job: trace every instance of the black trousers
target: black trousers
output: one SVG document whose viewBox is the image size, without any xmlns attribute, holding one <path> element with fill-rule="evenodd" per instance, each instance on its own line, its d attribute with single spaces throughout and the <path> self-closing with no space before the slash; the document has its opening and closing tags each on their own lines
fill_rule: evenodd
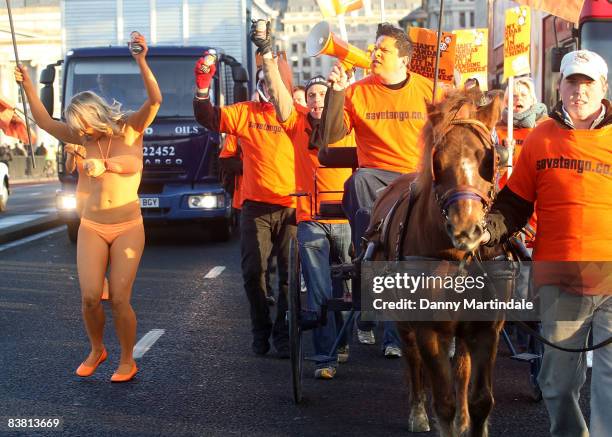
<svg viewBox="0 0 612 437">
<path fill-rule="evenodd" d="M 245 291 L 249 301 L 253 336 L 258 339 L 267 338 L 272 334 L 273 343 L 276 347 L 288 345 L 288 332 L 285 318 L 287 307 L 289 242 L 296 234 L 296 222 L 295 209 L 267 203 L 246 200 L 243 204 L 241 215 L 241 263 Z M 277 312 L 274 324 L 271 320 L 269 307 L 266 300 L 266 285 L 265 276 L 272 250 L 276 252 L 278 268 L 277 272 L 279 293 L 276 307 Z"/>
</svg>

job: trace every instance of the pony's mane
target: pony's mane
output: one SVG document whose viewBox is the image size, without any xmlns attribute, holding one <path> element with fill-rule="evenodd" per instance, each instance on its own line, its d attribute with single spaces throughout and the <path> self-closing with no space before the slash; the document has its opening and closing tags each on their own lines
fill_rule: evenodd
<svg viewBox="0 0 612 437">
<path fill-rule="evenodd" d="M 428 120 L 424 127 L 422 135 L 422 140 L 423 148 L 421 160 L 419 167 L 419 185 L 424 187 L 432 185 L 432 176 L 430 171 L 431 165 L 431 154 L 433 146 L 440 141 L 448 131 L 453 120 L 460 119 L 473 118 L 483 97 L 483 93 L 476 90 L 471 90 L 467 91 L 451 91 L 443 100 L 428 107 Z"/>
</svg>

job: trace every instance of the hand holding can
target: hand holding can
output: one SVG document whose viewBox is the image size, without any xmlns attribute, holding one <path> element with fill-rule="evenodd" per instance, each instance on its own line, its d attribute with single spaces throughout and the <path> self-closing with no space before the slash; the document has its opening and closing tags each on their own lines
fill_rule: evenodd
<svg viewBox="0 0 612 437">
<path fill-rule="evenodd" d="M 262 19 L 256 20 L 256 24 L 255 37 L 259 39 L 265 40 L 267 35 L 267 21 Z"/>
<path fill-rule="evenodd" d="M 209 49 L 205 54 L 203 58 L 203 61 L 200 66 L 200 70 L 204 73 L 209 73 L 212 65 L 215 65 L 216 61 L 216 51 L 213 49 Z"/>
<path fill-rule="evenodd" d="M 129 49 L 133 55 L 137 55 L 141 53 L 143 50 L 143 46 L 137 42 L 138 37 L 142 36 L 141 35 L 138 31 L 134 31 L 130 33 L 130 36 L 131 40 L 128 44 Z"/>
</svg>

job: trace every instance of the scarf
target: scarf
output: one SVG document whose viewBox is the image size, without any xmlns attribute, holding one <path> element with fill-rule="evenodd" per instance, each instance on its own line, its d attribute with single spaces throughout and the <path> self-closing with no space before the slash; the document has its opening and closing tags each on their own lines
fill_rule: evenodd
<svg viewBox="0 0 612 437">
<path fill-rule="evenodd" d="M 547 110 L 546 106 L 542 103 L 536 103 L 528 109 L 519 113 L 514 113 L 513 118 L 513 124 L 514 128 L 518 129 L 523 128 L 534 128 L 538 120 L 547 114 Z M 508 116 L 507 108 L 505 108 L 502 113 L 502 120 L 504 124 L 507 124 Z"/>
</svg>

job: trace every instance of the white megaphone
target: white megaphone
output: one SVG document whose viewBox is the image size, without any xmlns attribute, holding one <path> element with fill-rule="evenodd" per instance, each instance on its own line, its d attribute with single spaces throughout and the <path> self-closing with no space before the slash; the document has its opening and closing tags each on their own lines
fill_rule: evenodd
<svg viewBox="0 0 612 437">
<path fill-rule="evenodd" d="M 313 27 L 308 36 L 306 42 L 306 51 L 309 56 L 314 57 L 323 54 L 337 58 L 347 70 L 356 67 L 370 69 L 371 60 L 367 53 L 343 40 L 333 33 L 328 22 L 322 21 Z"/>
</svg>

